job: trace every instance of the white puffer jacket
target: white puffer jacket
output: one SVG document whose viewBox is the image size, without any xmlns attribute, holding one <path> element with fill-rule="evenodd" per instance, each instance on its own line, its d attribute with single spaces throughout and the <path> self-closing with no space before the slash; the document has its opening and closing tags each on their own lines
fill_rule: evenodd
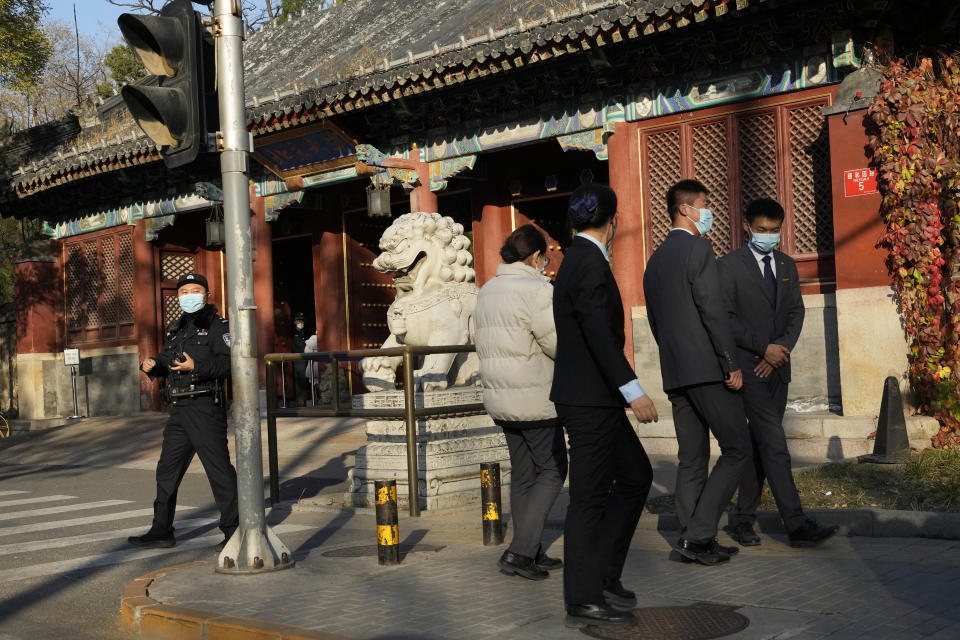
<svg viewBox="0 0 960 640">
<path fill-rule="evenodd" d="M 548 278 L 521 262 L 498 265 L 497 274 L 480 289 L 474 315 L 476 326 L 476 343 L 480 366 L 480 375 L 484 390 L 484 404 L 489 416 L 502 421 L 538 421 L 556 418 L 556 410 L 549 397 L 553 377 L 556 337 L 552 307 L 553 287 Z"/>
</svg>

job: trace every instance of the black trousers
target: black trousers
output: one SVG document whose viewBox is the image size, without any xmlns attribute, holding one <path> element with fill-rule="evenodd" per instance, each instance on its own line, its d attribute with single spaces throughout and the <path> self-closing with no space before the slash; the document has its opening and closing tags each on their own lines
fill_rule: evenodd
<svg viewBox="0 0 960 640">
<path fill-rule="evenodd" d="M 308 363 L 305 361 L 295 361 L 293 364 L 295 395 L 295 399 L 298 404 L 304 405 L 310 402 L 311 398 L 310 384 L 307 377 L 307 367 Z"/>
<path fill-rule="evenodd" d="M 793 531 L 802 525 L 805 518 L 792 473 L 792 466 L 782 423 L 787 400 L 788 385 L 781 381 L 775 373 L 765 382 L 755 381 L 745 382 L 742 393 L 752 441 L 752 463 L 746 467 L 740 482 L 736 511 L 730 518 L 731 524 L 746 523 L 751 524 L 755 522 L 764 480 L 768 480 L 786 531 Z"/>
<path fill-rule="evenodd" d="M 556 404 L 557 412 L 568 433 L 570 452 L 570 500 L 564 528 L 564 599 L 567 604 L 604 604 L 603 589 L 605 581 L 620 579 L 627 552 L 652 483 L 652 469 L 648 458 L 622 407 L 589 407 Z"/>
<path fill-rule="evenodd" d="M 723 383 L 718 382 L 685 387 L 667 392 L 672 405 L 674 422 L 678 443 L 678 466 L 675 496 L 677 515 L 682 528 L 681 536 L 693 542 L 705 542 L 715 537 L 720 518 L 731 498 L 750 459 L 750 439 L 742 401 L 740 395 L 727 389 Z M 709 432 L 716 437 L 722 453 L 713 469 L 709 474 Z"/>
<path fill-rule="evenodd" d="M 562 428 L 558 427 L 515 429 L 504 428 L 511 461 L 511 515 L 514 529 L 512 541 L 509 548 L 513 553 L 534 558 L 541 547 L 544 524 L 566 477 L 568 467 L 566 449 Z"/>
<path fill-rule="evenodd" d="M 211 396 L 189 399 L 177 400 L 171 409 L 169 418 L 164 430 L 161 454 L 156 469 L 157 494 L 154 504 L 154 518 L 151 532 L 165 534 L 172 532 L 179 485 L 195 454 L 199 457 L 208 478 L 215 501 L 220 512 L 220 528 L 227 537 L 233 534 L 239 524 L 238 511 L 236 472 L 230 461 L 227 443 L 227 426 L 225 410 L 215 405 Z"/>
</svg>

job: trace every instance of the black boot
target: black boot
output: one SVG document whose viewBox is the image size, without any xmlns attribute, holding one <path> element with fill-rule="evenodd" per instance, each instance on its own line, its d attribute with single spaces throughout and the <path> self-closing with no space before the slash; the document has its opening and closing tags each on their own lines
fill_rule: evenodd
<svg viewBox="0 0 960 640">
<path fill-rule="evenodd" d="M 141 547 L 148 548 L 170 548 L 175 546 L 175 536 L 171 533 L 159 533 L 152 530 L 145 534 L 140 536 L 129 536 L 127 540 L 130 544 Z"/>
</svg>

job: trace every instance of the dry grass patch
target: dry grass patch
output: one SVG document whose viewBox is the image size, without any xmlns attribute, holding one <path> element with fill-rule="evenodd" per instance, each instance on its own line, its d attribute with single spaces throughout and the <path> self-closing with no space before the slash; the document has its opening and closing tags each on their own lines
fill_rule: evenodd
<svg viewBox="0 0 960 640">
<path fill-rule="evenodd" d="M 847 509 L 870 508 L 948 512 L 960 512 L 960 450 L 929 450 L 912 454 L 904 464 L 888 465 L 849 462 L 831 463 L 794 472 L 794 476 L 803 506 L 809 509 Z M 673 512 L 673 495 L 652 498 L 646 505 L 650 513 Z M 777 509 L 767 483 L 760 508 L 766 510 Z"/>
</svg>

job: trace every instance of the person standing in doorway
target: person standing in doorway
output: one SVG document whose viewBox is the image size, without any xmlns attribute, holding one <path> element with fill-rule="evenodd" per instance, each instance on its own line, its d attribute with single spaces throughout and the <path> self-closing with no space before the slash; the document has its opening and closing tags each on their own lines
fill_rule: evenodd
<svg viewBox="0 0 960 640">
<path fill-rule="evenodd" d="M 624 410 L 628 405 L 640 422 L 657 421 L 657 410 L 640 385 L 624 353 L 624 312 L 619 289 L 610 267 L 608 250 L 617 229 L 617 196 L 611 188 L 593 182 L 578 187 L 569 198 L 568 220 L 577 233 L 559 268 L 554 285 L 553 309 L 557 335 L 557 351 L 554 378 L 550 397 L 568 434 L 570 451 L 570 499 L 564 531 L 564 593 L 567 625 L 628 624 L 634 620 L 631 610 L 638 602 L 634 593 L 622 586 L 621 575 L 631 540 L 651 486 L 653 468 Z"/>
<path fill-rule="evenodd" d="M 785 212 L 777 201 L 764 198 L 751 202 L 744 211 L 743 228 L 749 240 L 745 246 L 726 255 L 719 261 L 721 278 L 730 311 L 738 362 L 743 374 L 742 394 L 752 441 L 753 463 L 746 467 L 740 482 L 736 510 L 730 517 L 729 534 L 743 546 L 759 545 L 761 540 L 753 527 L 764 481 L 768 480 L 791 546 L 815 546 L 836 533 L 838 527 L 821 525 L 804 514 L 792 473 L 791 459 L 786 443 L 783 422 L 791 373 L 791 353 L 799 337 L 805 313 L 796 265 L 793 259 L 774 248 L 779 244 Z"/>
<path fill-rule="evenodd" d="M 307 378 L 307 362 L 303 360 L 293 361 L 295 392 L 297 406 L 305 406 L 311 398 L 310 388 Z M 309 335 L 305 327 L 305 317 L 302 311 L 294 314 L 294 329 L 291 336 L 291 343 L 292 353 L 304 353 Z"/>
<path fill-rule="evenodd" d="M 216 547 L 221 550 L 239 525 L 236 474 L 230 460 L 227 442 L 227 421 L 223 389 L 230 372 L 230 337 L 227 320 L 218 315 L 216 307 L 208 302 L 208 282 L 202 274 L 190 273 L 179 278 L 177 291 L 182 315 L 167 328 L 164 346 L 157 356 L 145 359 L 140 368 L 149 378 L 166 377 L 168 382 L 167 392 L 172 406 L 163 434 L 162 448 L 156 471 L 157 488 L 152 526 L 146 534 L 128 537 L 128 542 L 136 546 L 167 548 L 175 545 L 173 524 L 179 485 L 195 454 L 200 458 L 220 513 L 220 528 L 226 538 Z"/>
<path fill-rule="evenodd" d="M 566 478 L 567 466 L 566 447 L 555 407 L 549 398 L 553 378 L 556 337 L 552 307 L 553 287 L 543 272 L 550 261 L 546 256 L 547 245 L 543 235 L 532 225 L 526 224 L 511 232 L 500 251 L 503 263 L 498 266 L 496 275 L 480 289 L 473 317 L 476 324 L 476 344 L 486 411 L 504 431 L 511 459 L 511 512 L 514 529 L 512 542 L 497 564 L 503 572 L 535 580 L 549 578 L 549 570 L 562 568 L 562 561 L 546 555 L 542 538 L 546 519 Z"/>
<path fill-rule="evenodd" d="M 720 546 L 715 538 L 720 518 L 731 497 L 750 458 L 750 442 L 742 400 L 737 392 L 742 385 L 742 373 L 735 359 L 735 346 L 712 244 L 703 236 L 711 230 L 713 215 L 707 207 L 708 189 L 696 180 L 683 180 L 672 186 L 667 192 L 667 206 L 673 227 L 648 261 L 643 280 L 649 323 L 659 348 L 663 388 L 671 402 L 678 445 L 678 466 L 674 505 L 682 528 L 675 550 L 684 558 L 710 566 L 727 561 L 739 549 L 735 546 Z M 709 432 L 713 432 L 722 451 L 713 471 L 709 473 Z"/>
</svg>

